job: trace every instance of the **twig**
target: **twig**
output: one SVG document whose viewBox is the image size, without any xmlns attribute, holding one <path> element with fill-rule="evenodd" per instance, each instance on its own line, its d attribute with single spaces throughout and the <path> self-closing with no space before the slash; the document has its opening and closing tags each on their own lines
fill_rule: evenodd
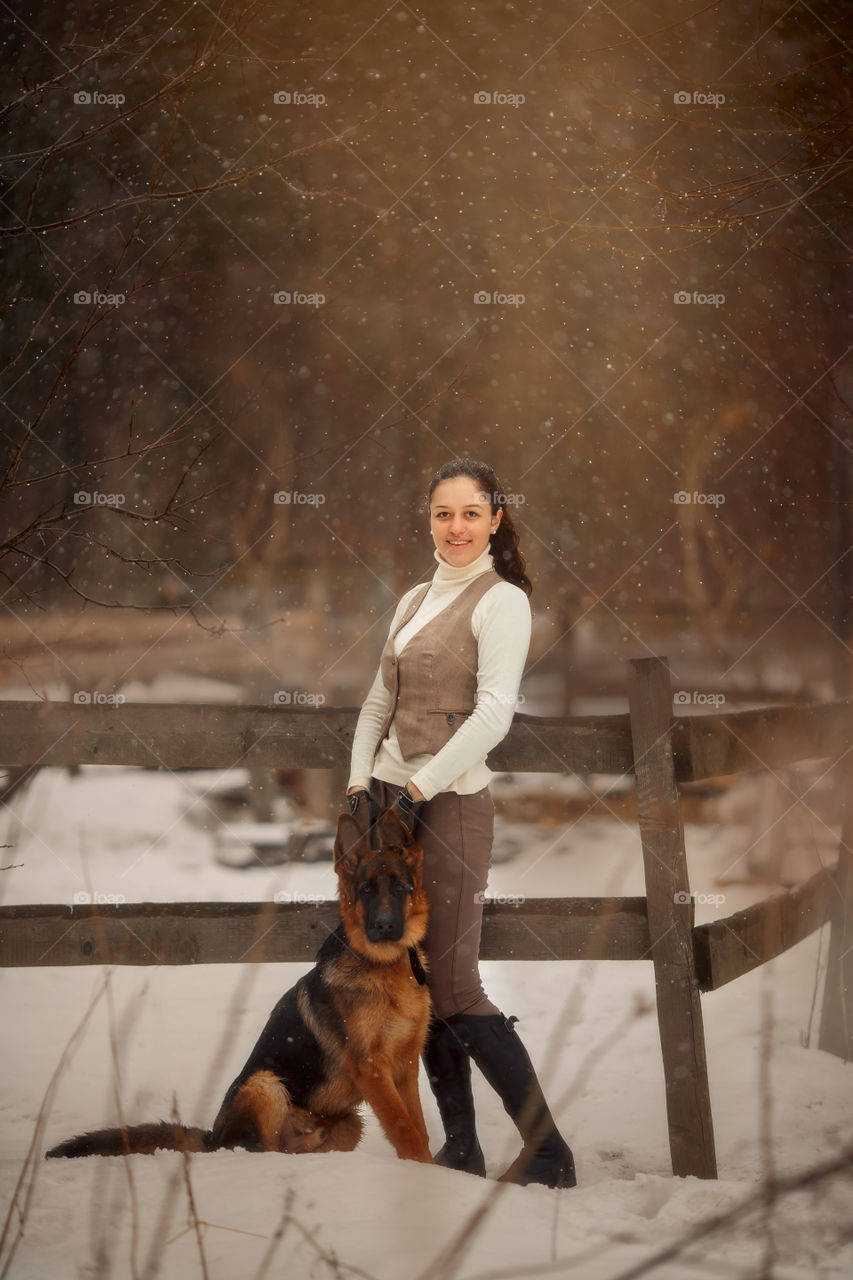
<svg viewBox="0 0 853 1280">
<path fill-rule="evenodd" d="M 111 976 L 109 971 L 105 976 L 101 986 L 91 1000 L 85 1013 L 68 1039 L 42 1098 L 29 1146 L 9 1206 L 0 1239 L 0 1252 L 8 1246 L 8 1252 L 0 1272 L 0 1280 L 5 1280 L 24 1233 L 41 1163 L 35 1161 L 35 1154 L 42 1141 L 42 1137 L 54 1103 L 61 1076 L 73 1058 L 94 1010 L 108 988 Z M 17 1229 L 11 1239 L 13 1218 L 17 1215 L 18 1221 Z"/>
<path fill-rule="evenodd" d="M 202 1272 L 204 1280 L 209 1280 L 209 1274 L 204 1249 L 202 1232 L 196 1208 L 190 1172 L 191 1154 L 186 1149 L 181 1152 L 184 1182 L 186 1190 L 190 1217 L 196 1240 Z M 172 1118 L 177 1126 L 181 1123 L 176 1094 L 173 1095 Z"/>
<path fill-rule="evenodd" d="M 284 1238 L 285 1232 L 290 1219 L 295 1194 L 293 1188 L 288 1188 L 285 1197 L 281 1216 L 274 1232 L 269 1241 L 267 1249 L 255 1274 L 254 1280 L 264 1280 L 271 1264 L 274 1256 Z"/>
</svg>

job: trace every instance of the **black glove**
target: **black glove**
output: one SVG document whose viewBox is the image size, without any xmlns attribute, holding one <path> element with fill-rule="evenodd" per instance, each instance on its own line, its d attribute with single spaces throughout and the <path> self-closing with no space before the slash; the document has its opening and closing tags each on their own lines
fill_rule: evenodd
<svg viewBox="0 0 853 1280">
<path fill-rule="evenodd" d="M 349 813 L 354 816 L 365 833 L 374 825 L 380 811 L 379 805 L 373 798 L 368 790 L 364 788 L 360 788 L 346 797 Z"/>
<path fill-rule="evenodd" d="M 362 788 L 347 795 L 346 799 L 350 814 L 355 815 L 359 806 L 365 798 L 369 798 L 369 793 L 365 788 Z"/>
<path fill-rule="evenodd" d="M 398 794 L 391 808 L 405 826 L 412 836 L 421 810 L 426 802 L 425 800 L 416 801 L 407 788 L 403 788 Z"/>
</svg>

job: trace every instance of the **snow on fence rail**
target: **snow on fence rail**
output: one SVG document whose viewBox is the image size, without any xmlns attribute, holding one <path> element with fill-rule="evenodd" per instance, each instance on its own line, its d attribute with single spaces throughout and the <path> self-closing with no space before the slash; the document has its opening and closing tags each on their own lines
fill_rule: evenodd
<svg viewBox="0 0 853 1280">
<path fill-rule="evenodd" d="M 789 765 L 801 759 L 845 758 L 853 745 L 852 699 L 808 706 L 777 706 L 729 714 L 674 717 L 668 660 L 653 658 L 630 661 L 628 716 L 538 717 L 517 714 L 507 738 L 488 756 L 489 767 L 500 771 L 634 774 L 647 897 L 538 899 L 485 905 L 482 959 L 644 959 L 654 964 L 673 1173 L 717 1177 L 700 993 L 713 990 L 778 955 L 828 921 L 832 922 L 819 1048 L 853 1058 L 853 803 L 848 803 L 836 867 L 821 869 L 803 884 L 723 919 L 695 927 L 678 791 L 679 782 Z M 0 704 L 0 766 L 25 771 L 48 766 L 95 764 L 174 768 L 273 767 L 329 768 L 348 765 L 357 709 L 195 705 L 4 702 Z M 134 903 L 111 906 L 32 905 L 0 907 L 0 966 L 270 962 L 310 959 L 338 917 L 335 903 Z"/>
</svg>

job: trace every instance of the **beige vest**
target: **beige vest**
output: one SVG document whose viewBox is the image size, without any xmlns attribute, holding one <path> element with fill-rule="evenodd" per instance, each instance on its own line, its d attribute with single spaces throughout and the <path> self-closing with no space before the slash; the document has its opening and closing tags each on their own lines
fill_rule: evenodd
<svg viewBox="0 0 853 1280">
<path fill-rule="evenodd" d="M 394 722 L 402 756 L 405 761 L 419 754 L 435 754 L 446 744 L 475 707 L 478 663 L 477 641 L 471 630 L 471 614 L 482 596 L 501 579 L 493 569 L 477 576 L 456 598 L 409 640 L 398 656 L 394 651 L 394 637 L 417 612 L 431 585 L 427 583 L 414 595 L 395 630 L 389 636 L 381 655 L 380 667 L 384 685 L 393 698 L 379 738 L 380 744 Z"/>
</svg>

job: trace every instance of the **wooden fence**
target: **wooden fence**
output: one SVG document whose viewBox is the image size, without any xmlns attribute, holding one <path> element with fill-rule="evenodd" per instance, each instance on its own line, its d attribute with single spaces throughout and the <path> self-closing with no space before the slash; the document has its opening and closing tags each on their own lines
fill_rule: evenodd
<svg viewBox="0 0 853 1280">
<path fill-rule="evenodd" d="M 669 666 L 665 657 L 630 661 L 628 715 L 594 717 L 515 717 L 509 734 L 487 759 L 494 771 L 635 774 L 646 897 L 532 899 L 516 904 L 486 904 L 480 955 L 482 959 L 648 960 L 654 967 L 673 1173 L 717 1177 L 700 993 L 712 991 L 778 955 L 831 920 L 829 955 L 819 1042 L 821 1049 L 853 1058 L 853 1010 L 849 1001 L 853 964 L 853 803 L 847 804 L 838 861 L 799 886 L 723 919 L 695 927 L 679 799 L 679 783 L 741 772 L 784 767 L 803 759 L 846 760 L 853 744 L 853 700 L 674 718 Z M 0 701 L 0 766 L 16 769 L 92 764 L 177 768 L 274 767 L 331 768 L 348 764 L 357 714 L 356 709 L 140 704 L 109 705 Z M 269 962 L 309 960 L 337 919 L 337 904 L 333 903 L 131 903 L 114 906 L 31 905 L 0 907 L 0 963 L 4 966 Z"/>
</svg>

